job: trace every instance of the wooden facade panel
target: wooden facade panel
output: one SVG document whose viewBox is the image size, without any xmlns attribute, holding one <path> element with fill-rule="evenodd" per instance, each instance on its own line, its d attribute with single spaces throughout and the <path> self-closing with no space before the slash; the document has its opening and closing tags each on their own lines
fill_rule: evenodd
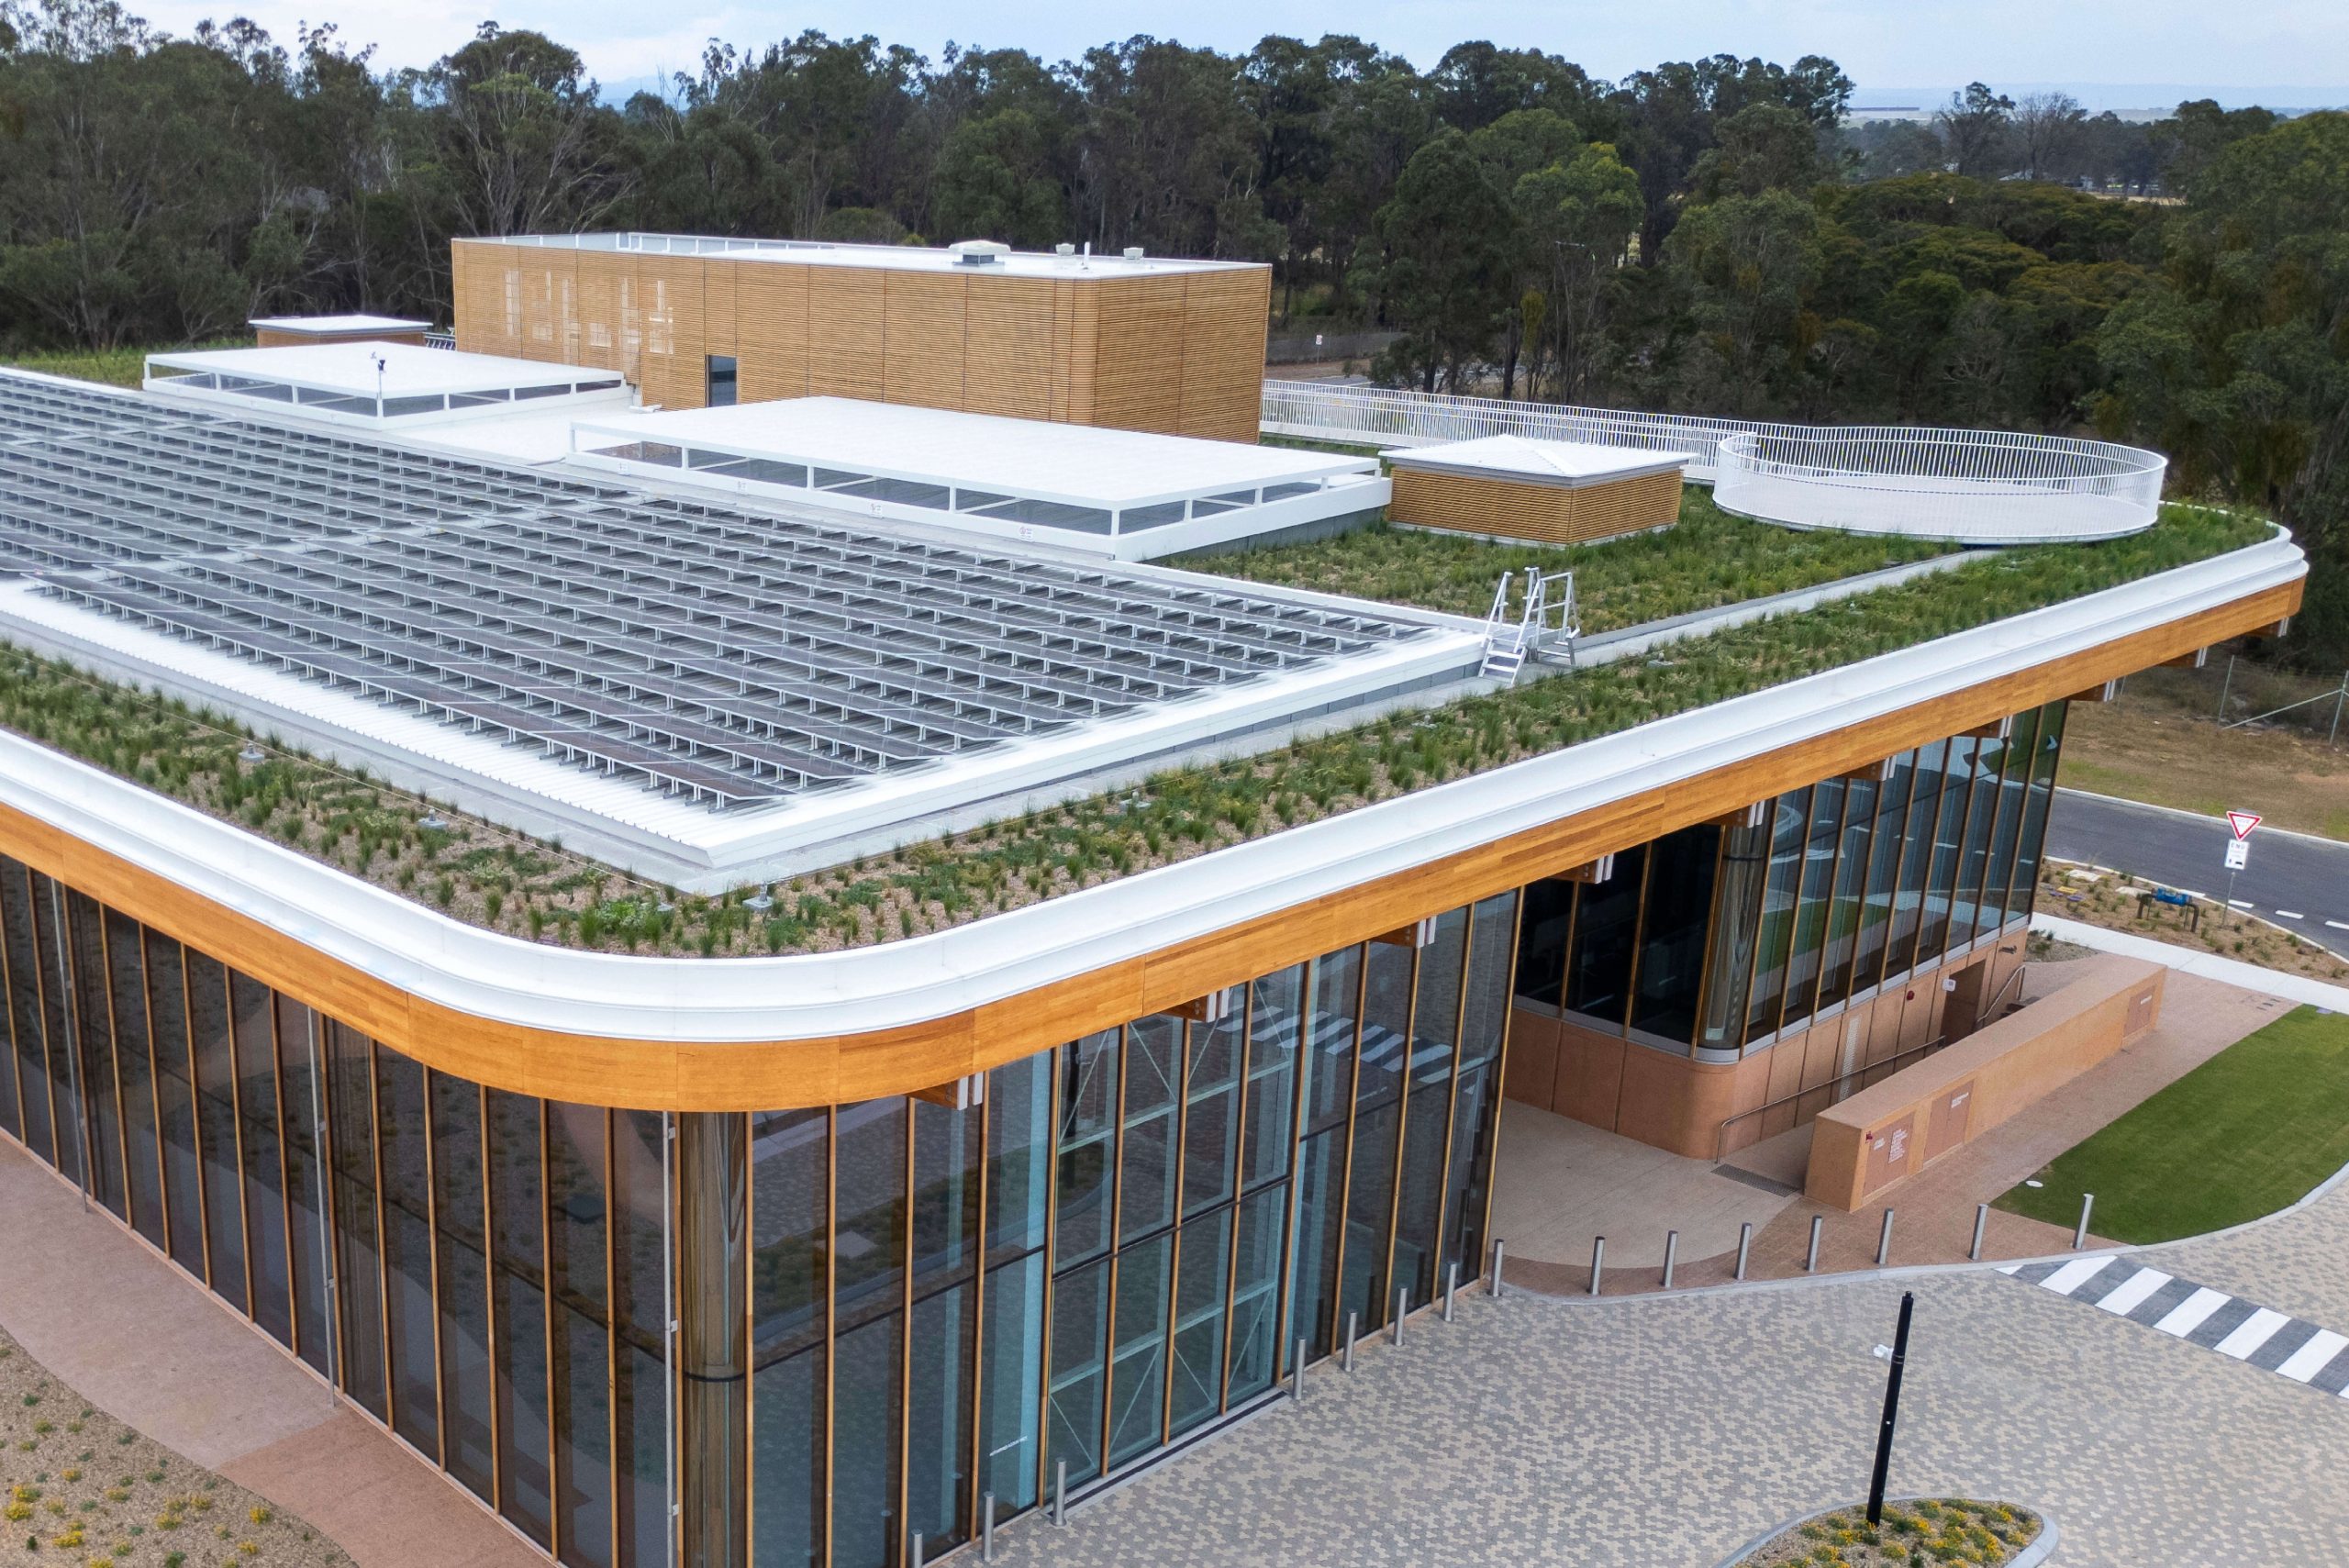
<svg viewBox="0 0 2349 1568">
<path fill-rule="evenodd" d="M 910 1091 L 1026 1055 L 1097 1029 L 1183 1005 L 1200 995 L 1653 839 L 1749 804 L 2050 700 L 2277 620 L 2298 610 L 2302 587 L 2297 582 L 1737 762 L 1482 845 L 950 1018 L 852 1037 L 698 1047 L 578 1036 L 482 1018 L 429 1001 L 324 956 L 298 940 L 7 807 L 0 807 L 0 850 L 431 1065 L 500 1088 L 573 1101 L 654 1109 L 735 1110 L 814 1105 Z"/>
<path fill-rule="evenodd" d="M 1185 277 L 1178 275 L 1106 279 L 1097 284 L 1097 340 L 1091 360 L 1094 374 L 1094 408 L 1089 423 L 1160 433 L 1180 433 L 1183 418 L 1181 361 L 1185 326 Z"/>
<path fill-rule="evenodd" d="M 739 357 L 738 295 L 740 267 L 703 263 L 703 344 L 706 354 Z"/>
<path fill-rule="evenodd" d="M 972 412 L 1043 420 L 1054 418 L 1054 387 L 1065 358 L 1056 327 L 1058 285 L 1048 280 L 1009 279 L 975 284 L 968 289 L 965 308 L 963 407 Z"/>
<path fill-rule="evenodd" d="M 808 395 L 808 269 L 803 266 L 710 262 L 709 273 L 729 272 L 733 278 L 740 398 L 747 402 Z"/>
<path fill-rule="evenodd" d="M 807 390 L 810 395 L 836 395 L 881 401 L 885 389 L 885 273 L 878 269 L 818 266 L 807 268 L 808 371 Z"/>
<path fill-rule="evenodd" d="M 1192 273 L 1186 276 L 1181 343 L 1181 394 L 1180 433 L 1190 436 L 1252 443 L 1259 432 L 1270 297 L 1270 272 L 1263 269 Z"/>
<path fill-rule="evenodd" d="M 668 408 L 698 407 L 706 402 L 706 371 L 704 343 L 704 262 L 697 257 L 639 256 L 635 278 L 644 320 L 640 384 L 645 402 Z"/>
<path fill-rule="evenodd" d="M 958 274 L 884 271 L 884 401 L 947 409 L 962 409 L 964 396 L 966 278 Z"/>
<path fill-rule="evenodd" d="M 619 321 L 624 284 L 633 280 L 633 259 L 614 252 L 583 251 L 575 262 L 577 363 L 604 370 L 621 370 Z"/>
<path fill-rule="evenodd" d="M 1388 516 L 1398 524 L 1555 544 L 1581 543 L 1668 526 L 1677 518 L 1683 482 L 1677 471 L 1576 488 L 1514 482 L 1507 478 L 1453 474 L 1396 468 Z"/>
</svg>

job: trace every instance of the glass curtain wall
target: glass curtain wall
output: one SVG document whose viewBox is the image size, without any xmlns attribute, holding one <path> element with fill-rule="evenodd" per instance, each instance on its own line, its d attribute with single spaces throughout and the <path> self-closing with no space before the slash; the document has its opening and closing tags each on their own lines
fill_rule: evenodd
<svg viewBox="0 0 2349 1568">
<path fill-rule="evenodd" d="M 576 1568 L 897 1567 L 971 1540 L 987 1506 L 1000 1520 L 1049 1501 L 1063 1467 L 1073 1489 L 1144 1460 L 1271 1392 L 1304 1354 L 1328 1355 L 1349 1314 L 1365 1333 L 1479 1270 L 1520 901 L 1512 892 L 933 1091 L 834 1107 L 671 1117 L 514 1095 L 427 1068 L 219 962 L 0 857 L 0 976 L 6 984 L 0 1125 L 553 1557 Z M 1658 963 L 1693 964 L 1683 932 Z"/>
<path fill-rule="evenodd" d="M 1903 752 L 1877 767 L 1816 784 L 1762 804 L 1753 819 L 1690 827 L 1618 857 L 1607 883 L 1544 882 L 1527 888 L 1514 995 L 1518 1001 L 1656 1048 L 1727 1057 L 1765 1046 L 1785 1033 L 2029 916 L 2065 709 L 2060 701 L 1987 729 Z"/>
</svg>

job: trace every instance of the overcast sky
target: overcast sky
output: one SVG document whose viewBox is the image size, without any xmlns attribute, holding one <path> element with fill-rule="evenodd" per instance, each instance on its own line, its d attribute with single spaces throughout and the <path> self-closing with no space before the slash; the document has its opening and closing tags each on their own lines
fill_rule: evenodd
<svg viewBox="0 0 2349 1568">
<path fill-rule="evenodd" d="M 462 42 L 481 19 L 542 30 L 581 50 L 594 74 L 608 82 L 692 69 L 707 39 L 757 45 L 813 27 L 841 37 L 868 33 L 935 55 L 946 42 L 1025 48 L 1053 61 L 1137 32 L 1239 51 L 1273 30 L 1308 38 L 1349 31 L 1431 66 L 1451 43 L 1475 38 L 1557 52 L 1609 79 L 1662 61 L 1723 51 L 1787 61 L 1808 52 L 1835 58 L 1863 89 L 1963 83 L 2186 83 L 2242 88 L 2338 88 L 2349 80 L 2349 5 L 2334 0 L 1653 0 L 1647 4 L 1543 0 L 1173 0 L 1072 4 L 1067 0 L 817 0 L 792 8 L 708 0 L 253 0 L 239 5 L 191 0 L 125 0 L 126 8 L 175 32 L 206 17 L 246 14 L 290 44 L 300 20 L 337 22 L 347 39 L 377 44 L 380 64 L 422 64 Z"/>
</svg>

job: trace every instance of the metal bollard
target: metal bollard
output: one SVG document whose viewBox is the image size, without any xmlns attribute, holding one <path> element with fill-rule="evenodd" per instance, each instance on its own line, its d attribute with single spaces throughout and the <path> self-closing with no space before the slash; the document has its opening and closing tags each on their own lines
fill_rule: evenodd
<svg viewBox="0 0 2349 1568">
<path fill-rule="evenodd" d="M 2072 1244 L 2072 1250 L 2083 1250 L 2087 1237 L 2094 1199 L 2094 1193 L 2084 1193 L 2081 1210 Z"/>
<path fill-rule="evenodd" d="M 1064 1526 L 1066 1522 L 1066 1482 L 1067 1462 L 1064 1458 L 1056 1462 L 1054 1492 L 1052 1505 L 1052 1521 L 1055 1526 Z"/>
<path fill-rule="evenodd" d="M 1395 1314 L 1391 1327 L 1391 1343 L 1397 1347 L 1403 1343 L 1404 1319 L 1408 1314 L 1408 1286 L 1398 1286 L 1397 1293 Z"/>
<path fill-rule="evenodd" d="M 1814 1216 L 1812 1219 L 1805 1264 L 1806 1273 L 1817 1273 L 1824 1216 Z"/>
<path fill-rule="evenodd" d="M 1734 1276 L 1737 1281 L 1744 1281 L 1747 1275 L 1749 1256 L 1753 1229 L 1753 1222 L 1742 1223 Z"/>
<path fill-rule="evenodd" d="M 1504 1269 L 1505 1241 L 1497 1238 L 1492 1246 L 1489 1293 L 1494 1299 L 1498 1300 L 1504 1293 Z"/>
<path fill-rule="evenodd" d="M 1306 1364 L 1309 1350 L 1309 1341 L 1304 1338 L 1299 1338 L 1296 1342 L 1295 1356 L 1292 1371 L 1292 1398 L 1301 1403 L 1304 1394 L 1304 1383 Z"/>
<path fill-rule="evenodd" d="M 1341 1363 L 1342 1371 L 1352 1372 L 1359 1316 L 1358 1311 L 1350 1310 L 1347 1317 L 1346 1331 L 1341 1350 Z"/>
<path fill-rule="evenodd" d="M 911 1568 L 921 1568 L 926 1560 L 925 1542 L 924 1533 L 917 1531 L 912 1536 L 907 1561 Z"/>
<path fill-rule="evenodd" d="M 1876 1262 L 1879 1268 L 1887 1264 L 1893 1231 L 1895 1211 L 1893 1207 L 1888 1207 L 1884 1210 Z"/>
<path fill-rule="evenodd" d="M 981 1532 L 982 1563 L 991 1563 L 995 1559 L 994 1535 L 996 1505 L 996 1495 L 990 1490 L 983 1497 L 980 1527 Z"/>
<path fill-rule="evenodd" d="M 1603 1236 L 1595 1237 L 1588 1291 L 1588 1295 L 1595 1297 L 1600 1295 L 1605 1240 Z"/>
<path fill-rule="evenodd" d="M 1984 1245 L 1987 1217 L 1990 1207 L 1987 1203 L 1979 1203 L 1977 1208 L 1968 1258 L 1975 1261 L 1980 1261 Z"/>
<path fill-rule="evenodd" d="M 1458 1281 L 1459 1265 L 1456 1260 L 1448 1263 L 1442 1313 L 1442 1321 L 1448 1323 L 1453 1321 L 1454 1301 Z"/>
<path fill-rule="evenodd" d="M 1661 1288 L 1668 1290 L 1672 1288 L 1676 1258 L 1677 1229 L 1668 1229 L 1666 1246 L 1661 1281 Z"/>
</svg>

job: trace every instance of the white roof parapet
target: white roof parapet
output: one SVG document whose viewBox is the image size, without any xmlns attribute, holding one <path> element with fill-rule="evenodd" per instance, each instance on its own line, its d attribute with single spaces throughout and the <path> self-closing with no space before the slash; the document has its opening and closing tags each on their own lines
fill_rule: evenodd
<svg viewBox="0 0 2349 1568">
<path fill-rule="evenodd" d="M 1537 439 L 1508 433 L 1458 441 L 1398 447 L 1378 454 L 1397 469 L 1502 479 L 1553 488 L 1577 488 L 1683 470 L 1696 459 L 1691 454 L 1601 443 Z"/>
<path fill-rule="evenodd" d="M 379 390 L 385 399 L 421 395 L 466 395 L 586 382 L 624 386 L 620 372 L 499 356 L 432 350 L 417 345 L 372 340 L 295 344 L 274 347 L 156 353 L 147 356 L 150 382 L 158 370 L 182 374 L 211 373 L 293 386 L 332 395 L 373 397 Z M 148 390 L 170 390 L 166 385 L 150 385 Z"/>
<path fill-rule="evenodd" d="M 1269 268 L 1263 262 L 1197 259 L 1006 250 L 996 261 L 980 267 L 966 264 L 963 251 L 952 248 L 677 234 L 641 231 L 488 236 L 458 238 L 455 244 L 484 243 L 584 251 L 712 257 L 738 261 L 993 276 L 1115 279 Z"/>
<path fill-rule="evenodd" d="M 246 324 L 253 328 L 291 333 L 306 333 L 326 337 L 376 331 L 423 331 L 430 328 L 430 321 L 360 313 L 332 315 L 272 317 L 250 318 Z"/>
<path fill-rule="evenodd" d="M 2281 529 L 2261 544 L 1173 864 L 923 937 L 829 953 L 715 960 L 612 955 L 545 946 L 479 929 L 14 735 L 0 736 L 0 801 L 266 924 L 383 980 L 463 1012 L 535 1028 L 644 1040 L 713 1042 L 814 1039 L 918 1024 L 986 1004 L 1321 897 L 1733 762 L 1959 691 L 2303 578 L 2303 553 Z"/>
</svg>

